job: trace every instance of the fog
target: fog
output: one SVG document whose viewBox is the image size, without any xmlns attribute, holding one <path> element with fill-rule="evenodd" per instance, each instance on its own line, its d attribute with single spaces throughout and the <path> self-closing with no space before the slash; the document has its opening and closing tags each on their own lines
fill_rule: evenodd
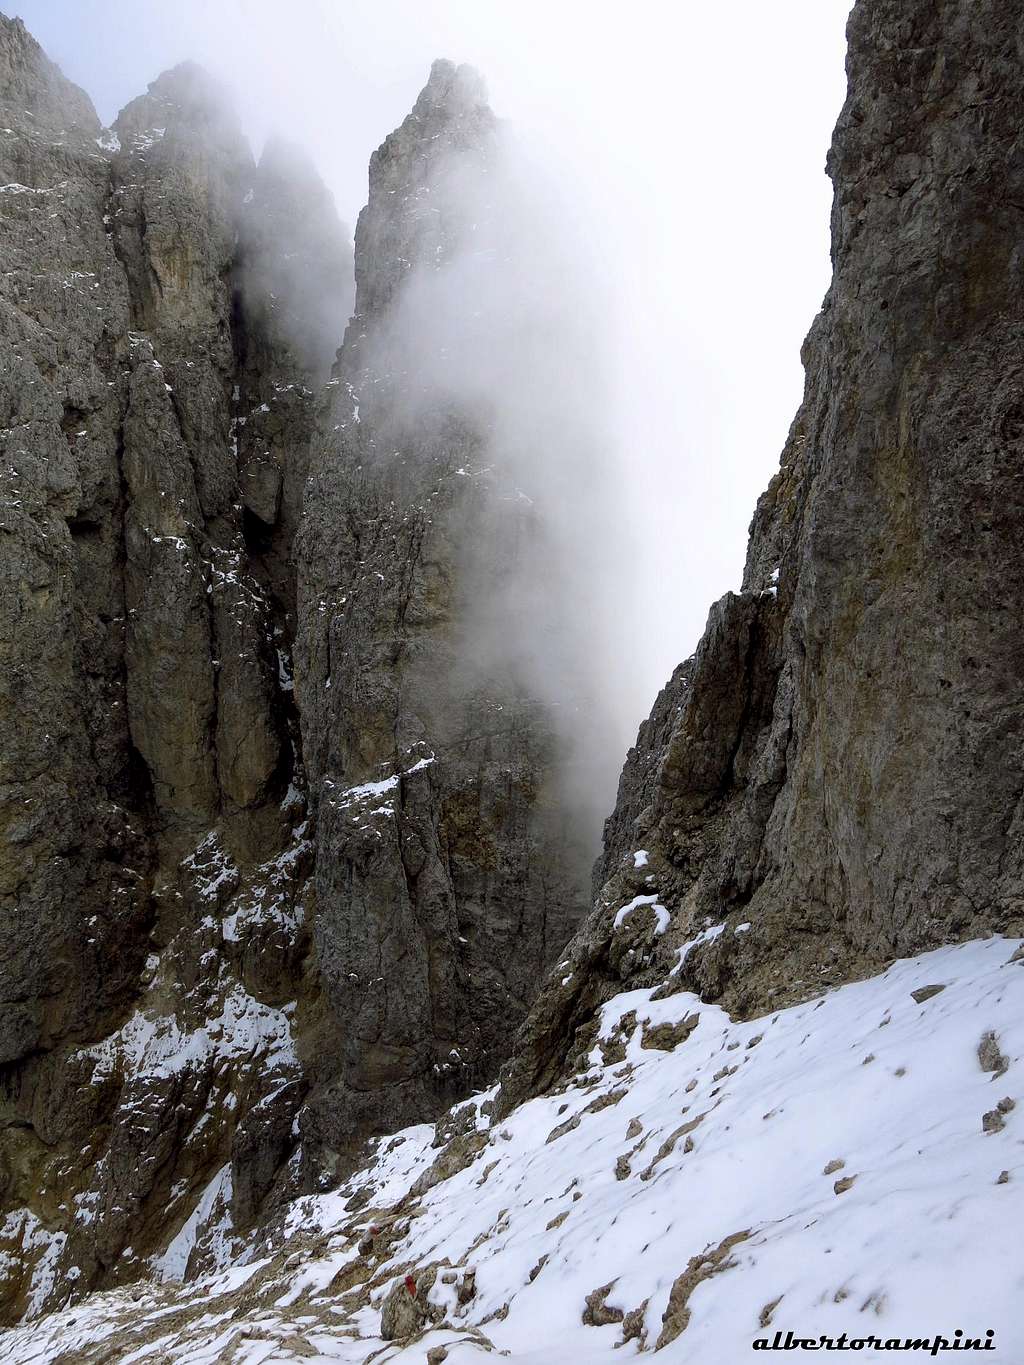
<svg viewBox="0 0 1024 1365">
<path fill-rule="evenodd" d="M 507 126 L 501 169 L 478 212 L 492 236 L 437 275 L 412 282 L 394 335 L 425 384 L 488 408 L 491 457 L 535 509 L 542 551 L 515 584 L 516 658 L 541 693 L 578 697 L 577 680 L 588 679 L 590 723 L 599 718 L 614 769 L 664 680 L 697 643 L 711 601 L 739 583 L 747 526 L 758 494 L 770 478 L 801 391 L 800 344 L 827 286 L 830 189 L 822 166 L 842 99 L 846 0 L 739 0 L 728 6 L 640 2 L 627 10 L 563 0 L 558 5 L 467 0 L 298 0 L 286 6 L 263 0 L 188 0 L 165 8 L 117 0 L 22 0 L 12 6 L 69 76 L 87 89 L 106 123 L 162 69 L 188 57 L 201 62 L 230 87 L 255 148 L 274 133 L 305 146 L 351 225 L 365 199 L 368 155 L 409 111 L 437 55 L 472 63 L 485 77 L 492 105 Z"/>
<path fill-rule="evenodd" d="M 612 802 L 622 758 L 650 701 L 650 680 L 636 664 L 657 632 L 659 595 L 638 580 L 647 512 L 633 476 L 630 447 L 615 436 L 613 393 L 616 350 L 606 324 L 615 296 L 588 239 L 580 239 L 566 185 L 549 171 L 542 151 L 507 121 L 484 138 L 485 153 L 429 140 L 431 167 L 423 208 L 420 265 L 412 269 L 381 319 L 354 323 L 356 369 L 345 372 L 361 410 L 379 408 L 374 386 L 385 382 L 388 436 L 383 446 L 426 446 L 474 484 L 466 513 L 455 517 L 459 572 L 460 684 L 473 688 L 493 678 L 546 705 L 563 743 L 560 764 L 564 796 L 594 837 Z M 474 435 L 464 444 L 448 435 L 447 415 L 455 412 Z M 473 90 L 472 76 L 462 67 L 459 79 Z M 438 444 L 429 433 L 446 431 Z"/>
</svg>

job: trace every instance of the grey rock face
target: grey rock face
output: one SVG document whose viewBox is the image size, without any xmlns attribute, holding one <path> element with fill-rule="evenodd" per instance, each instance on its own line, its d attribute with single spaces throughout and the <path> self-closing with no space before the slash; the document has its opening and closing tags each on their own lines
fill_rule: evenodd
<svg viewBox="0 0 1024 1365">
<path fill-rule="evenodd" d="M 492 662 L 474 658 L 466 609 L 529 537 L 528 515 L 505 513 L 480 459 L 488 434 L 482 414 L 415 395 L 381 349 L 411 277 L 452 259 L 472 233 L 461 191 L 494 157 L 494 121 L 473 73 L 439 62 L 411 115 L 373 158 L 370 201 L 357 229 L 357 312 L 328 381 L 351 301 L 351 252 L 324 187 L 293 149 L 271 143 L 257 167 L 221 90 L 189 63 L 164 74 L 106 130 L 17 22 L 1 19 L 0 197 L 8 265 L 0 279 L 0 395 L 3 451 L 2 674 L 0 1009 L 0 1310 L 11 1319 L 146 1272 L 176 1278 L 200 1270 L 209 1249 L 271 1216 L 289 1191 L 331 1178 L 371 1134 L 430 1116 L 495 1071 L 542 975 L 581 913 L 586 844 L 558 803 L 555 730 L 546 708 Z"/>
<path fill-rule="evenodd" d="M 317 382 L 330 353 L 296 345 L 268 296 L 275 291 L 286 316 L 294 300 L 269 263 L 286 177 L 259 172 L 220 93 L 192 66 L 166 73 L 105 133 L 82 92 L 63 79 L 18 22 L 0 18 L 0 195 L 5 257 L 0 283 L 0 618 L 0 908 L 0 1200 L 0 1312 L 34 1314 L 94 1285 L 133 1277 L 177 1232 L 205 1188 L 207 1213 L 243 1227 L 255 1216 L 296 1145 L 292 1125 L 305 1088 L 290 1032 L 307 946 L 301 891 L 310 865 L 290 675 L 294 573 L 278 527 L 293 535 Z M 344 235 L 322 188 L 309 189 L 305 259 L 327 279 L 345 277 Z M 246 520 L 244 466 L 258 457 L 277 468 L 280 493 L 257 521 Z M 183 1274 L 188 1251 L 166 1263 L 165 1274 Z"/>
<path fill-rule="evenodd" d="M 697 654 L 675 675 L 626 763 L 616 813 L 608 823 L 603 892 L 570 954 L 570 982 L 549 981 L 524 1034 L 502 1103 L 545 1083 L 572 1053 L 600 998 L 626 981 L 653 985 L 692 948 L 666 989 L 685 985 L 743 1012 L 769 1009 L 905 954 L 989 931 L 1021 932 L 1023 922 L 1024 656 L 1018 606 L 1024 586 L 1024 507 L 1021 500 L 1021 323 L 1024 284 L 1016 204 L 1022 192 L 1019 128 L 1024 106 L 1016 11 L 998 3 L 859 1 L 849 21 L 849 90 L 827 162 L 834 184 L 832 285 L 805 345 L 806 391 L 776 474 L 753 519 L 743 590 L 714 604 Z M 669 930 L 628 943 L 611 927 L 617 908 L 645 892 L 656 894 L 672 915 Z M 632 853 L 643 848 L 650 860 L 636 870 Z"/>
<path fill-rule="evenodd" d="M 486 468 L 487 423 L 480 413 L 419 389 L 416 373 L 396 373 L 395 326 L 407 290 L 424 274 L 446 269 L 474 229 L 465 209 L 465 181 L 482 178 L 497 154 L 495 123 L 474 73 L 439 61 L 410 116 L 371 159 L 369 201 L 356 230 L 356 311 L 338 359 L 318 442 L 314 442 L 300 543 L 296 687 L 317 837 L 315 945 L 320 992 L 314 1090 L 302 1124 L 308 1150 L 327 1163 L 352 1151 L 373 1127 L 431 1117 L 467 1087 L 493 1073 L 546 968 L 579 917 L 588 860 L 584 845 L 557 800 L 555 727 L 548 710 L 496 665 L 475 653 L 469 606 L 502 571 L 528 523 L 518 511 L 495 512 L 494 482 Z"/>
<path fill-rule="evenodd" d="M 146 913 L 139 885 L 148 860 L 137 817 L 147 798 L 132 761 L 122 669 L 125 606 L 116 544 L 106 525 L 121 495 L 117 451 L 125 378 L 110 379 L 117 340 L 127 335 L 127 291 L 102 222 L 107 198 L 107 165 L 94 140 L 102 131 L 83 94 L 60 77 L 17 22 L 0 26 L 0 79 L 11 94 L 0 139 L 0 212 L 4 219 L 5 269 L 0 281 L 2 316 L 0 379 L 2 473 L 0 701 L 5 717 L 0 785 L 4 834 L 0 856 L 0 995 L 0 1054 L 9 1064 L 48 1046 L 71 1027 L 93 1028 L 115 1008 L 142 964 L 131 935 Z"/>
<path fill-rule="evenodd" d="M 170 820 L 209 821 L 222 793 L 237 807 L 251 806 L 265 796 L 280 757 L 281 738 L 271 713 L 273 671 L 264 644 L 269 633 L 265 606 L 237 574 L 242 545 L 231 407 L 235 360 L 231 329 L 231 276 L 239 204 L 255 170 L 236 122 L 203 72 L 186 65 L 165 74 L 122 112 L 114 127 L 122 149 L 114 156 L 114 244 L 128 274 L 135 324 L 156 347 L 137 399 L 146 427 L 140 430 L 129 407 L 125 453 L 135 524 L 128 537 L 130 686 L 129 702 L 137 745 L 153 777 L 157 803 Z M 163 432 L 153 415 L 163 385 Z M 151 459 L 154 439 L 161 444 L 161 458 Z M 217 574 L 207 595 L 207 566 Z"/>
<path fill-rule="evenodd" d="M 492 1074 L 580 912 L 587 846 L 562 795 L 554 717 L 494 647 L 513 622 L 481 620 L 536 535 L 530 514 L 488 465 L 488 411 L 430 385 L 402 346 L 410 296 L 474 245 L 473 195 L 499 156 L 497 128 L 473 73 L 439 62 L 411 115 L 376 153 L 355 243 L 356 311 L 332 370 L 331 316 L 348 310 L 346 244 L 323 190 L 292 153 L 272 145 L 257 168 L 220 93 L 190 65 L 165 74 L 107 132 L 17 23 L 0 19 L 0 200 L 6 256 L 0 280 L 0 720 L 0 1308 L 9 1319 L 147 1272 L 176 1277 L 201 1269 L 210 1247 L 274 1216 L 287 1196 L 351 1165 L 367 1135 L 425 1118 Z M 527 1016 L 492 1117 L 576 1067 L 593 1045 L 595 1010 L 624 985 L 693 989 L 742 1013 L 772 1008 L 942 940 L 1022 927 L 1022 413 L 1019 129 L 1024 102 L 1014 13 L 994 0 L 860 0 L 850 20 L 850 91 L 832 146 L 834 283 L 805 346 L 806 390 L 776 477 L 756 509 L 743 590 L 714 604 L 698 651 L 675 671 L 627 759 L 599 870 L 597 903 Z M 434 1166 L 462 1160 L 476 1138 L 459 1132 Z"/>
</svg>

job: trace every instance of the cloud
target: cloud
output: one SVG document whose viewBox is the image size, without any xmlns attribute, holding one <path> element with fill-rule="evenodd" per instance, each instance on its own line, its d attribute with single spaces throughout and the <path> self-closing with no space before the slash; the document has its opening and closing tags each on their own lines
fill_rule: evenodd
<svg viewBox="0 0 1024 1365">
<path fill-rule="evenodd" d="M 516 128 L 529 197 L 508 221 L 509 235 L 531 231 L 523 215 L 540 212 L 530 268 L 509 268 L 484 289 L 468 260 L 459 287 L 483 290 L 479 326 L 454 339 L 462 379 L 496 394 L 494 439 L 527 490 L 542 429 L 561 423 L 560 469 L 576 471 L 580 484 L 555 496 L 561 474 L 548 468 L 540 500 L 548 536 L 564 536 L 566 594 L 583 578 L 573 629 L 590 632 L 595 675 L 610 706 L 609 747 L 617 758 L 672 666 L 695 646 L 711 600 L 739 582 L 747 526 L 757 494 L 770 477 L 802 388 L 799 346 L 827 285 L 829 188 L 822 163 L 842 95 L 846 0 L 739 0 L 729 7 L 641 2 L 626 11 L 604 12 L 581 0 L 484 6 L 476 0 L 297 0 L 286 9 L 270 0 L 183 0 L 171 10 L 114 0 L 21 0 L 19 10 L 67 72 L 97 97 L 105 118 L 164 67 L 191 55 L 231 84 L 254 145 L 275 131 L 306 146 L 350 223 L 365 199 L 368 154 L 410 109 L 434 56 L 473 62 L 486 75 L 495 109 Z M 506 412 L 502 368 L 508 356 L 518 393 Z M 605 605 L 619 623 L 613 639 L 604 634 Z"/>
</svg>

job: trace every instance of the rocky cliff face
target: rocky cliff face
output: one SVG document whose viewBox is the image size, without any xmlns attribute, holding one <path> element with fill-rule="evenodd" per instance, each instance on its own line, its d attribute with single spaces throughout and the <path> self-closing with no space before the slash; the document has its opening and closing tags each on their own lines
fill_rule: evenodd
<svg viewBox="0 0 1024 1365">
<path fill-rule="evenodd" d="M 431 1299 L 418 1300 L 416 1330 L 474 1300 L 473 1257 L 503 1246 L 526 1170 L 550 1171 L 547 1147 L 631 1096 L 628 1143 L 573 1146 L 560 1215 L 532 1212 L 553 1244 L 527 1275 L 514 1237 L 508 1263 L 472 1311 L 472 1341 L 488 1350 L 515 1297 L 537 1280 L 586 1181 L 610 1177 L 624 1218 L 633 1200 L 629 1159 L 652 1137 L 640 1182 L 713 1132 L 731 1190 L 736 1131 L 761 1088 L 716 1054 L 751 1048 L 793 1069 L 787 1051 L 741 1020 L 762 1012 L 803 1033 L 801 1000 L 905 955 L 958 939 L 1022 931 L 1021 497 L 1021 82 L 1017 16 L 995 0 L 859 0 L 850 21 L 850 90 L 832 143 L 834 283 L 805 346 L 806 391 L 776 477 L 756 509 L 743 590 L 715 604 L 698 651 L 675 671 L 628 756 L 597 877 L 597 903 L 531 1007 L 498 1090 L 383 1145 L 353 1174 L 365 1138 L 430 1118 L 495 1070 L 581 908 L 587 848 L 562 792 L 553 715 L 492 646 L 508 622 L 472 633 L 537 533 L 527 506 L 490 465 L 487 406 L 458 401 L 409 364 L 404 301 L 477 245 L 464 187 L 487 184 L 499 136 L 473 73 L 439 62 L 411 115 L 375 154 L 356 238 L 354 315 L 332 369 L 331 320 L 349 312 L 345 237 L 313 172 L 289 149 L 271 144 L 257 167 L 217 89 L 191 66 L 166 73 L 107 130 L 17 23 L 0 19 L 0 201 L 6 251 L 0 282 L 0 650 L 0 764 L 0 1293 L 7 1318 L 37 1314 L 122 1280 L 191 1278 L 243 1255 L 273 1341 L 292 1349 L 290 1304 L 343 1295 L 345 1336 L 382 1346 L 366 1305 L 403 1305 L 401 1275 L 429 1262 Z M 582 1311 L 587 1330 L 620 1323 L 624 1341 L 687 1328 L 689 1292 L 718 1271 L 757 1220 L 777 1230 L 793 1211 L 760 1203 L 738 1209 L 668 1288 L 660 1262 L 621 1299 L 596 1281 Z M 493 1176 L 496 1202 L 446 1267 L 427 1209 L 463 1224 L 462 1205 L 425 1197 L 461 1171 L 473 1203 L 514 1138 L 516 1160 Z M 998 944 L 960 974 L 1010 1032 Z M 857 1030 L 855 986 L 823 1035 L 841 1060 Z M 287 1197 L 341 1179 L 319 1236 L 298 1225 L 321 1206 Z M 985 1084 L 1011 1066 L 986 1019 L 978 1059 Z M 696 1074 L 683 1084 L 701 1002 L 721 1002 L 741 1023 L 708 1006 Z M 182 1342 L 209 1336 L 205 1290 L 182 1317 Z M 710 1106 L 680 1128 L 669 1109 L 700 1086 Z M 125 1352 L 139 1344 L 132 1303 L 112 1297 Z M 908 991 L 884 981 L 871 995 L 887 1025 Z M 960 1057 L 968 1045 L 950 994 L 938 1012 Z M 104 1323 L 81 1332 L 83 1358 L 106 1358 Z M 208 1286 L 242 1314 L 246 1277 Z M 1013 1096 L 984 1113 L 986 1135 L 1003 1128 Z M 152 1295 L 154 1341 L 176 1291 Z M 601 1264 L 617 1275 L 618 1233 L 604 1238 Z M 796 1203 L 819 1197 L 793 1162 Z M 878 1154 L 877 1161 L 901 1161 L 902 1131 Z M 848 1298 L 822 1282 L 807 1304 Z M 890 1031 L 910 1046 L 917 1015 Z M 524 1097 L 558 1092 L 509 1118 Z M 539 1145 L 533 1113 L 555 1124 Z M 565 1244 L 568 1275 L 584 1242 Z"/>
<path fill-rule="evenodd" d="M 3 818 L 0 1041 L 3 1064 L 3 1301 L 8 1314 L 45 1307 L 51 1293 L 133 1273 L 191 1211 L 196 1189 L 237 1160 L 239 1177 L 222 1185 L 243 1225 L 293 1144 L 289 1129 L 303 1086 L 288 1035 L 305 941 L 298 895 L 307 861 L 289 662 L 294 623 L 294 568 L 288 557 L 313 414 L 312 387 L 328 369 L 333 348 L 319 333 L 292 329 L 288 309 L 301 307 L 280 267 L 272 224 L 298 194 L 304 202 L 307 259 L 339 313 L 347 308 L 348 245 L 324 191 L 284 174 L 271 148 L 258 168 L 218 90 L 190 66 L 165 73 L 104 132 L 84 95 L 60 76 L 17 21 L 0 20 L 3 100 L 0 185 L 5 247 L 0 335 L 3 400 Z"/>
<path fill-rule="evenodd" d="M 314 446 L 300 539 L 297 692 L 317 836 L 315 939 L 322 1010 L 315 1093 L 306 1120 L 330 1161 L 381 1125 L 430 1116 L 446 1101 L 495 1072 L 542 974 L 581 917 L 589 852 L 558 795 L 556 735 L 552 712 L 482 650 L 470 624 L 472 609 L 528 549 L 530 520 L 523 501 L 504 500 L 489 458 L 486 414 L 438 392 L 415 367 L 400 360 L 432 346 L 429 334 L 411 336 L 400 308 L 409 288 L 450 268 L 479 229 L 467 205 L 466 182 L 481 182 L 499 154 L 495 122 L 473 71 L 438 61 L 411 114 L 371 160 L 369 200 L 356 229 L 356 310 L 337 360 L 321 438 Z"/>
<path fill-rule="evenodd" d="M 370 201 L 357 229 L 357 313 L 331 372 L 350 307 L 351 252 L 329 196 L 300 152 L 272 142 L 255 165 L 231 108 L 204 72 L 187 64 L 162 75 L 104 131 L 85 97 L 52 66 L 18 21 L 0 20 L 5 271 L 0 279 L 3 417 L 3 754 L 0 958 L 2 1301 L 6 1315 L 35 1314 L 74 1292 L 135 1277 L 147 1266 L 174 1279 L 211 1253 L 193 1231 L 224 1215 L 239 1235 L 284 1195 L 347 1170 L 367 1136 L 435 1114 L 497 1069 L 541 977 L 582 912 L 586 851 L 554 798 L 555 742 L 546 709 L 492 669 L 465 666 L 464 586 L 476 520 L 487 508 L 483 418 L 449 403 L 413 416 L 379 346 L 409 276 L 443 267 L 467 236 L 451 178 L 485 175 L 496 128 L 475 75 L 439 62 L 411 116 L 373 158 Z M 496 574 L 513 528 L 481 563 Z"/>
<path fill-rule="evenodd" d="M 569 956 L 573 976 L 548 982 L 508 1078 L 504 1103 L 549 1081 L 588 1036 L 595 1005 L 626 983 L 695 990 L 746 1015 L 787 1004 L 901 956 L 962 938 L 1023 929 L 1024 654 L 1017 609 L 1024 583 L 1020 436 L 1023 278 L 1018 217 L 1022 185 L 1019 17 L 1006 5 L 860 0 L 849 21 L 849 88 L 827 163 L 836 189 L 832 221 L 834 280 L 803 350 L 807 386 L 776 475 L 755 513 L 742 591 L 716 602 L 696 654 L 675 672 L 626 762 L 616 812 L 608 823 L 598 903 Z"/>
</svg>

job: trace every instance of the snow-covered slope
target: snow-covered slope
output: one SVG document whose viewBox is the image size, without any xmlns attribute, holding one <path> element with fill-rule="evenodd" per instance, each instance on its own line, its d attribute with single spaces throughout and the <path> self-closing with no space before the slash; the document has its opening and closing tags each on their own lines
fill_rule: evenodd
<svg viewBox="0 0 1024 1365">
<path fill-rule="evenodd" d="M 11 1332 L 0 1343 L 0 1358 L 10 1362 L 264 1362 L 311 1358 L 343 1362 L 483 1359 L 492 1349 L 531 1365 L 616 1361 L 662 1343 L 663 1359 L 732 1365 L 774 1333 L 855 1338 L 994 1337 L 998 1361 L 1024 1361 L 1024 1263 L 1020 1254 L 1024 1209 L 1024 952 L 1019 941 L 995 937 L 897 962 L 884 974 L 766 1017 L 741 1023 L 685 992 L 655 1002 L 647 990 L 621 994 L 606 1006 L 589 1067 L 561 1092 L 526 1103 L 501 1124 L 488 1127 L 485 1095 L 454 1110 L 436 1129 L 422 1125 L 380 1142 L 373 1163 L 339 1191 L 298 1201 L 273 1240 L 241 1249 L 217 1277 L 113 1291 Z M 381 1339 L 384 1322 L 426 1329 L 404 1344 Z M 892 1358 L 869 1345 L 860 1359 Z"/>
</svg>

